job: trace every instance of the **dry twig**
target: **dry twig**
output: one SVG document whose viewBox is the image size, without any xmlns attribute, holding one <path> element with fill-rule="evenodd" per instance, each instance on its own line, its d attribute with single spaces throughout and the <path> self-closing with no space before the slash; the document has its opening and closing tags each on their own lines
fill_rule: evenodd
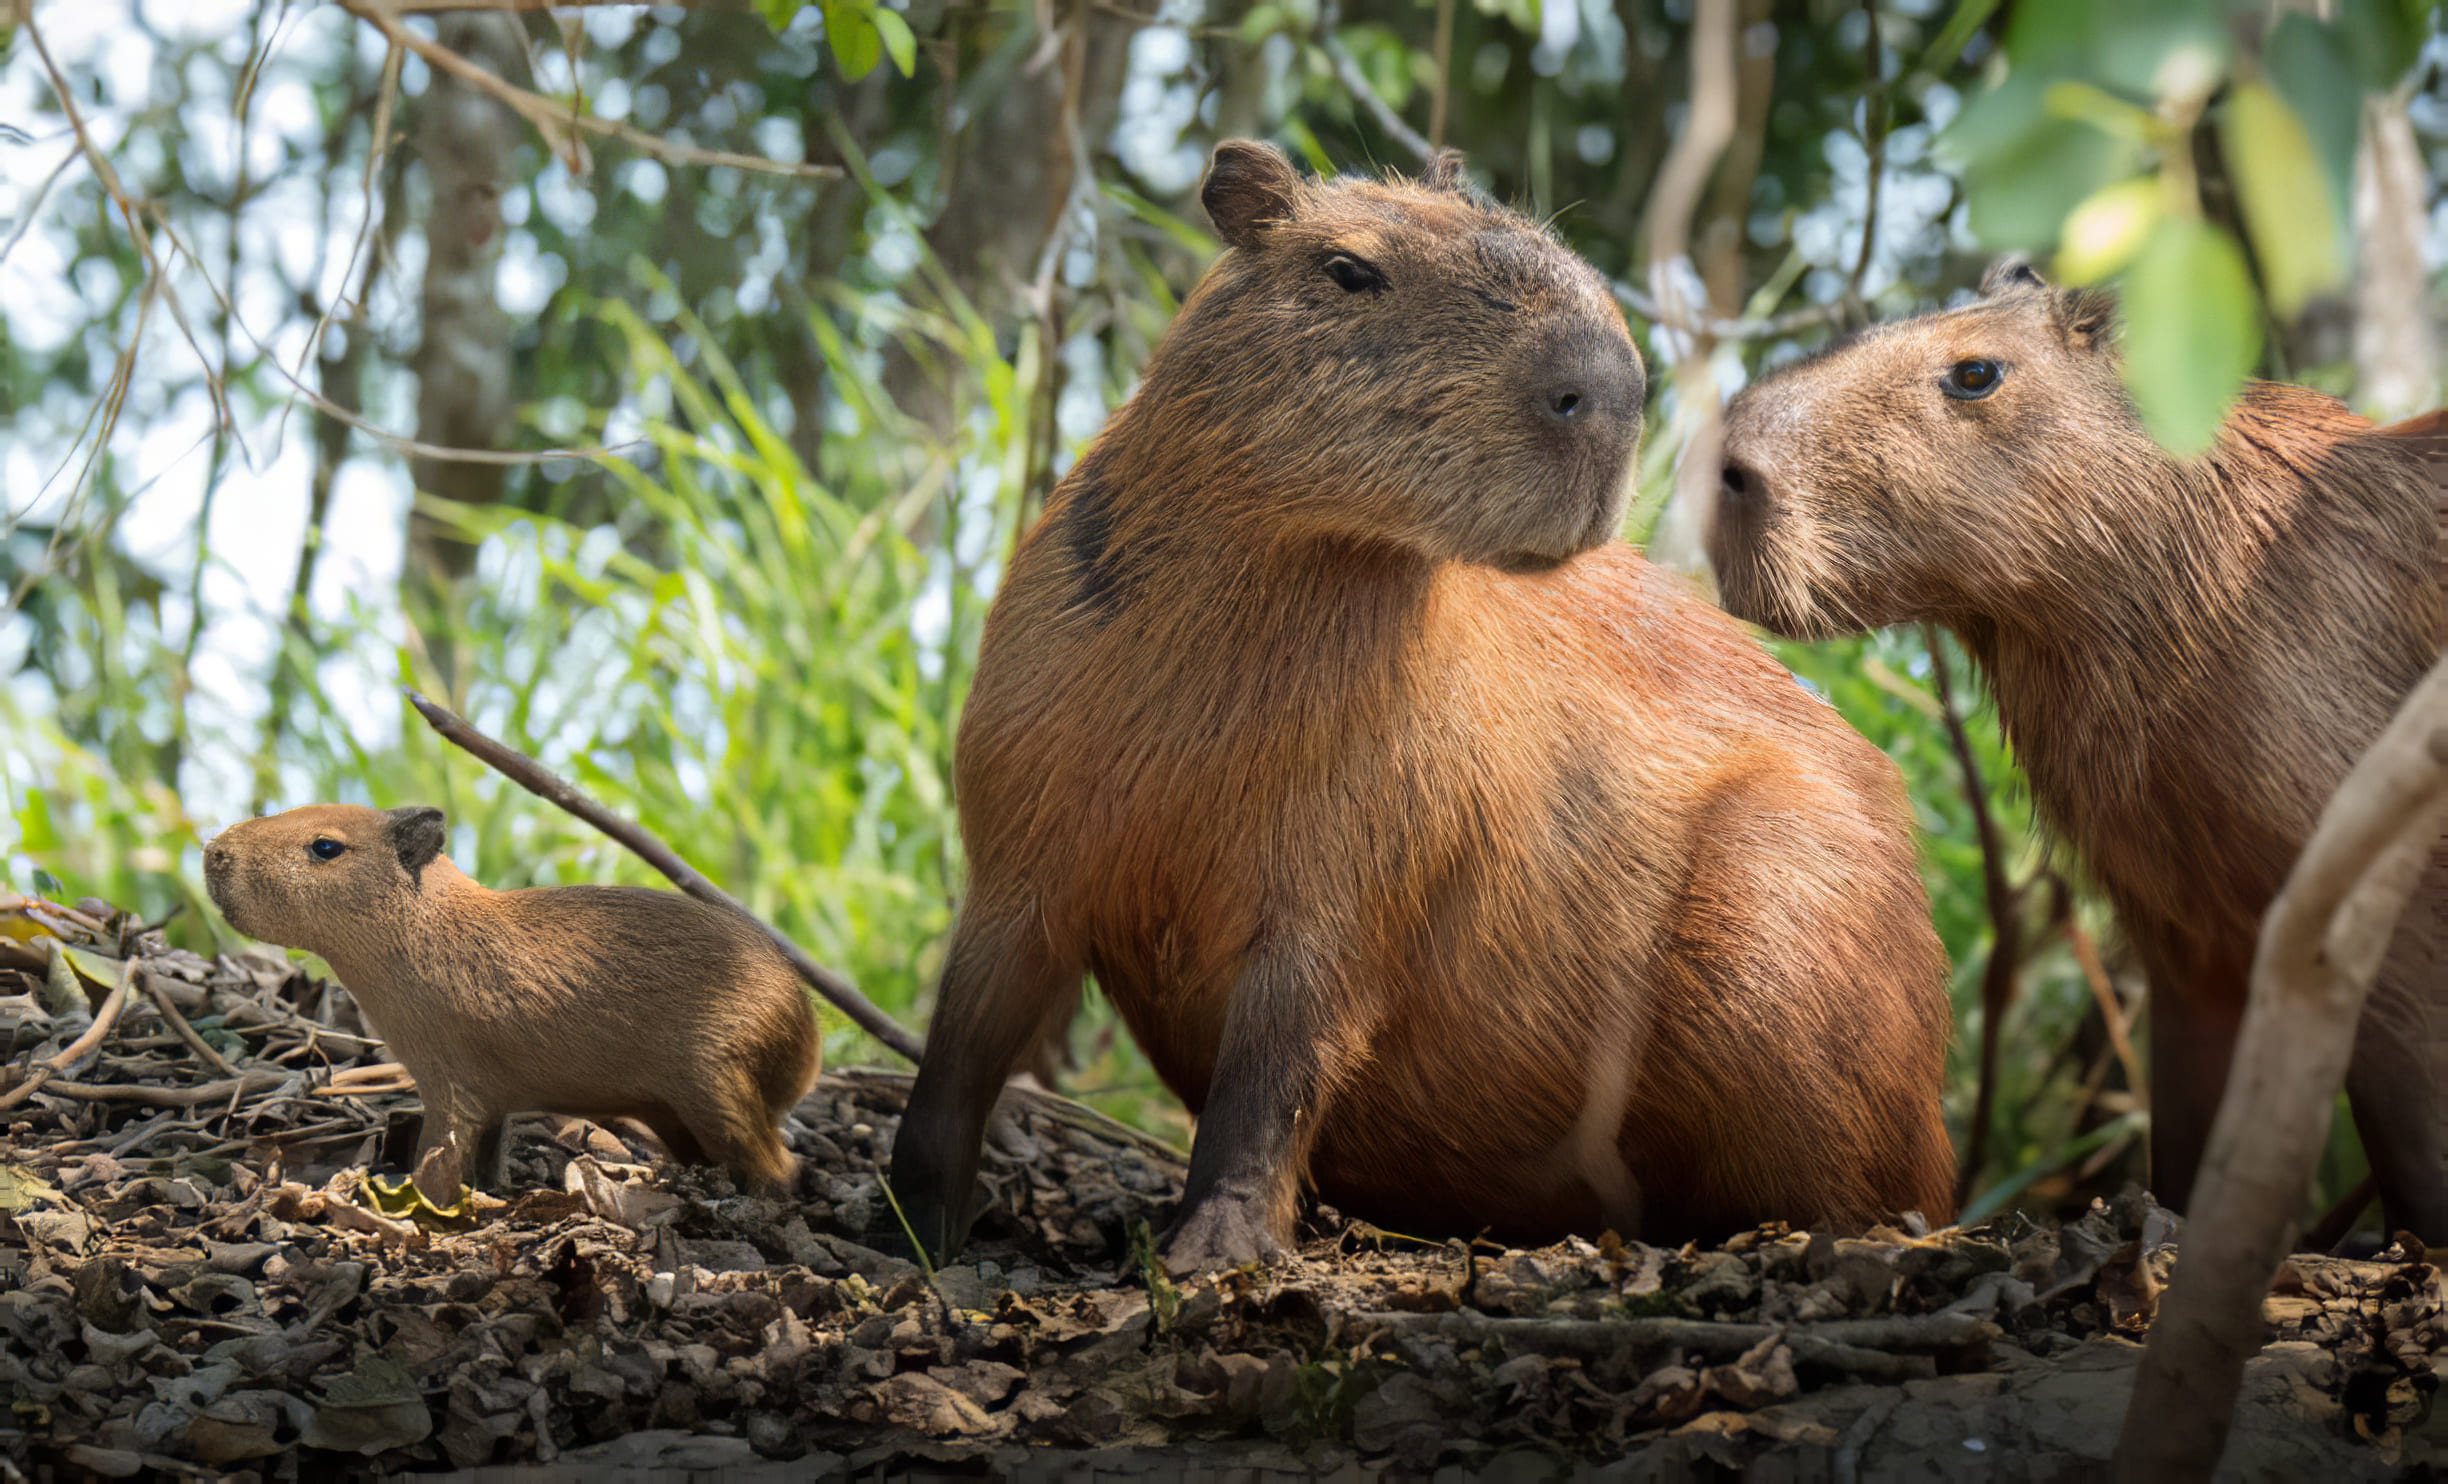
<svg viewBox="0 0 2448 1484">
<path fill-rule="evenodd" d="M 923 1042 L 860 993 L 847 979 L 821 966 L 785 934 L 764 921 L 685 862 L 671 848 L 635 822 L 624 819 L 527 756 L 482 733 L 454 713 L 409 690 L 407 698 L 436 732 L 522 787 L 581 819 L 632 851 L 694 898 L 734 910 L 758 926 L 792 964 L 805 981 L 868 1033 L 914 1063 L 922 1059 Z"/>
<path fill-rule="evenodd" d="M 1992 934 L 1991 952 L 1983 973 L 1981 996 L 1983 1010 L 1977 1092 L 1956 1191 L 1958 1207 L 1969 1199 L 1972 1184 L 1985 1161 L 1994 1106 L 1997 1057 L 2003 1020 L 2013 1000 L 2022 952 L 2021 927 L 2022 893 L 2010 880 L 2004 859 L 2004 846 L 1988 803 L 1985 781 L 1957 703 L 1946 656 L 1935 625 L 1924 624 L 1923 630 L 1942 718 L 1959 766 L 1981 854 L 1984 893 Z"/>
<path fill-rule="evenodd" d="M 2290 1241 L 2295 1215 L 2328 1129 L 2329 1111 L 2351 1056 L 2362 1008 L 2405 906 L 2448 823 L 2448 659 L 2421 683 L 2334 794 L 2261 927 L 2246 1014 L 2186 1225 L 2186 1255 L 2151 1334 L 2114 1460 L 2116 1478 L 2135 1481 L 2209 1478 L 2224 1448 L 2246 1361 L 2262 1345 L 2262 1299 Z"/>
<path fill-rule="evenodd" d="M 225 1078 L 238 1075 L 237 1068 L 206 1042 L 177 1008 L 155 974 L 148 966 L 137 970 L 138 978 L 154 1005 L 157 1012 L 177 1036 L 208 1066 Z"/>
<path fill-rule="evenodd" d="M 16 1106 L 50 1083 L 53 1092 L 69 1084 L 54 1083 L 52 1079 L 92 1051 L 108 1034 L 119 1018 L 129 994 L 135 969 L 135 959 L 123 963 L 118 982 L 95 1015 L 91 1025 L 66 1047 L 34 1068 L 27 1079 L 0 1093 L 0 1110 Z"/>
<path fill-rule="evenodd" d="M 406 47 L 435 67 L 445 70 L 498 99 L 534 126 L 554 153 L 577 168 L 580 162 L 572 149 L 574 132 L 587 132 L 614 139 L 653 157 L 678 165 L 721 166 L 801 178 L 832 179 L 842 176 L 839 166 L 777 161 L 769 158 L 679 144 L 631 125 L 580 111 L 515 85 L 453 51 L 410 30 L 400 19 L 401 9 L 372 0 L 338 0 L 344 9 L 377 27 L 394 46 Z M 512 9 L 516 6 L 488 6 L 475 8 Z"/>
</svg>

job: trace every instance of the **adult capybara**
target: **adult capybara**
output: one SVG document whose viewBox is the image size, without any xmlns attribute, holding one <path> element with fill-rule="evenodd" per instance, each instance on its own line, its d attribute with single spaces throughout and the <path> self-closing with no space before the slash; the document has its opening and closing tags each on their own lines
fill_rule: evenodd
<svg viewBox="0 0 2448 1484">
<path fill-rule="evenodd" d="M 1943 957 L 1929 922 L 1897 771 L 1725 619 L 1617 541 L 1645 379 L 1605 281 L 1537 226 L 1486 201 L 1446 155 L 1420 180 L 1305 182 L 1271 146 L 1220 145 L 1202 199 L 1229 248 L 1185 304 L 1133 397 L 1059 487 L 995 598 L 958 741 L 956 780 L 971 871 L 920 1073 L 894 1147 L 893 1186 L 922 1243 L 949 1254 L 969 1230 L 981 1134 L 999 1088 L 1093 973 L 1166 1081 L 1201 1118 L 1167 1262 L 1179 1269 L 1265 1257 L 1289 1242 L 1303 1175 L 1339 1207 L 1404 1230 L 1683 1235 L 1763 1221 L 1862 1223 L 1907 1208 L 1947 1216 L 1951 1160 L 1937 1105 L 1948 1026 Z"/>
<path fill-rule="evenodd" d="M 315 805 L 236 824 L 216 835 L 203 852 L 210 894 L 234 928 L 322 955 L 417 1082 L 425 1113 L 417 1179 L 441 1196 L 465 1177 L 479 1184 L 499 1183 L 505 1118 L 523 1110 L 640 1119 L 685 1163 L 717 1163 L 767 1188 L 787 1184 L 796 1165 L 775 1126 L 815 1079 L 822 1046 L 798 975 L 756 925 L 736 912 L 666 891 L 584 885 L 495 892 L 466 877 L 442 853 L 446 820 L 439 809 Z"/>
<path fill-rule="evenodd" d="M 1727 607 L 1782 634 L 1810 638 L 1923 619 L 1951 627 L 1983 671 L 2044 821 L 2075 847 L 2114 904 L 2150 984 L 2154 1184 L 2175 1205 L 2185 1202 L 2226 1077 L 2262 916 L 2337 784 L 2448 642 L 2435 485 L 2418 441 L 2375 429 L 2326 396 L 2294 386 L 2248 385 L 2211 451 L 2191 460 L 2167 456 L 2141 427 L 2122 388 L 2111 299 L 2048 286 L 2026 267 L 1994 269 L 1974 305 L 1874 329 L 1749 387 L 1728 410 L 1724 478 L 1710 550 Z M 2448 1033 L 2448 865 L 2437 866 L 2405 918 L 2362 1024 L 2348 1091 L 2392 1224 L 2448 1242 L 2441 1036 Z"/>
</svg>

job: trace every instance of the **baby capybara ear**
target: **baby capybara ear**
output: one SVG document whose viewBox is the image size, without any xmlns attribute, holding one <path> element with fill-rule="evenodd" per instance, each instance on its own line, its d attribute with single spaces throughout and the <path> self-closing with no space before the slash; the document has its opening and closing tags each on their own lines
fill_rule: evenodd
<svg viewBox="0 0 2448 1484">
<path fill-rule="evenodd" d="M 407 806 L 389 811 L 391 840 L 403 866 L 414 881 L 421 881 L 421 869 L 441 853 L 445 841 L 446 817 L 441 809 L 429 806 Z"/>
<path fill-rule="evenodd" d="M 2048 288 L 2046 280 L 2028 261 L 2018 256 L 2007 256 L 1993 263 L 1984 274 L 1979 286 L 1979 293 L 1984 298 L 1997 296 L 2001 294 Z"/>
<path fill-rule="evenodd" d="M 1253 247 L 1263 227 L 1291 219 L 1300 178 L 1288 157 L 1271 144 L 1246 140 L 1227 140 L 1216 146 L 1201 194 L 1202 204 L 1228 246 L 1243 248 Z"/>
</svg>

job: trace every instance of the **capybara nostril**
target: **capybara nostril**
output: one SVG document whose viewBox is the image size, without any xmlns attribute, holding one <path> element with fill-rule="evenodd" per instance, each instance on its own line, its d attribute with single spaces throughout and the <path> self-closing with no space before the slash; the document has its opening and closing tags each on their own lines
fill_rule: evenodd
<svg viewBox="0 0 2448 1484">
<path fill-rule="evenodd" d="M 1764 502 L 1767 492 L 1765 480 L 1736 459 L 1729 458 L 1724 461 L 1722 472 L 1721 495 L 1725 504 L 1732 505 L 1746 505 Z"/>
<path fill-rule="evenodd" d="M 1612 417 L 1626 427 L 1636 426 L 1645 390 L 1644 377 L 1637 354 L 1625 340 L 1580 327 L 1560 332 L 1543 345 L 1537 357 L 1540 413 L 1551 422 L 1573 430 Z"/>
</svg>

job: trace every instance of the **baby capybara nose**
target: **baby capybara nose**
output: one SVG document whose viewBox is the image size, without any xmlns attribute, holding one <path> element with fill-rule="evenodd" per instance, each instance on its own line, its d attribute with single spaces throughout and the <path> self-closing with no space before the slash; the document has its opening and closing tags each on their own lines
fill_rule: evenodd
<svg viewBox="0 0 2448 1484">
<path fill-rule="evenodd" d="M 1645 395 L 1645 378 L 1637 352 L 1621 337 L 1609 337 L 1591 330 L 1573 330 L 1551 338 L 1538 358 L 1536 409 L 1545 420 L 1566 428 L 1581 428 L 1609 418 L 1637 422 Z"/>
</svg>

